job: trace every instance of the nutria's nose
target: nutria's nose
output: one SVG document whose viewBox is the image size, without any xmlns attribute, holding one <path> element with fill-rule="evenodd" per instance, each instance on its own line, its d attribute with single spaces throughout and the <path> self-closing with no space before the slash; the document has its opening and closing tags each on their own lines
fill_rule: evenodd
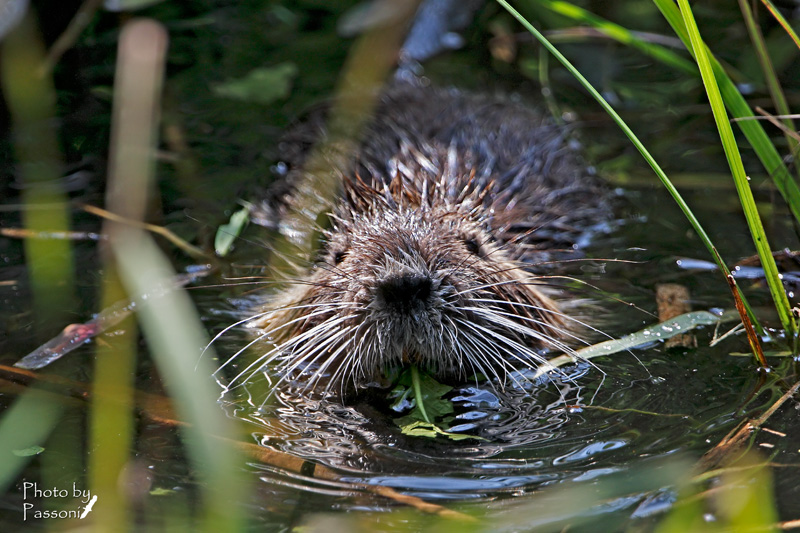
<svg viewBox="0 0 800 533">
<path fill-rule="evenodd" d="M 376 302 L 386 308 L 399 313 L 409 313 L 423 305 L 429 300 L 432 289 L 432 281 L 430 277 L 422 274 L 403 274 L 388 277 L 379 283 L 376 290 Z"/>
</svg>

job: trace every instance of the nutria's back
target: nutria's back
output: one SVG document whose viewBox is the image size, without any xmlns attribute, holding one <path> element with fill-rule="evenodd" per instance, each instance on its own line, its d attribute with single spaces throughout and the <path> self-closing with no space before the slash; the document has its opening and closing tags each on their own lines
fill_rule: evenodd
<svg viewBox="0 0 800 533">
<path fill-rule="evenodd" d="M 285 378 L 303 376 L 311 386 L 340 391 L 375 383 L 388 368 L 414 363 L 441 378 L 483 375 L 505 382 L 511 373 L 543 364 L 542 350 L 569 350 L 576 323 L 551 297 L 547 279 L 530 274 L 530 266 L 554 248 L 570 248 L 581 231 L 609 214 L 603 191 L 569 146 L 567 131 L 526 107 L 510 100 L 400 83 L 384 94 L 357 150 L 343 172 L 342 196 L 333 210 L 320 261 L 299 274 L 289 290 L 270 299 L 259 322 L 264 343 L 264 357 L 236 378 L 245 380 L 251 371 L 274 361 Z M 303 158 L 315 127 L 313 121 L 289 134 L 280 149 L 287 155 L 286 181 L 276 186 L 269 212 L 279 214 L 290 203 L 292 179 L 302 170 Z"/>
</svg>

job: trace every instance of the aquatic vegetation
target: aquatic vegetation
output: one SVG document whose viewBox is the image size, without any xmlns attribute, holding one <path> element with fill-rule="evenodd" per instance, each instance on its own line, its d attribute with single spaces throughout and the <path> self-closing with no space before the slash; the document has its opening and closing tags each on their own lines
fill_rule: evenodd
<svg viewBox="0 0 800 533">
<path fill-rule="evenodd" d="M 710 53 L 731 19 L 712 20 L 702 6 L 656 0 L 654 4 L 701 66 L 652 32 L 667 32 L 640 3 L 619 2 L 600 15 L 577 3 L 543 0 L 526 4 L 561 17 L 527 25 L 558 58 L 578 60 L 567 30 L 591 30 L 676 74 L 661 88 L 646 74 L 619 83 L 616 96 L 589 68 L 566 66 L 604 106 L 661 179 L 724 274 L 726 259 L 750 245 L 725 250 L 731 240 L 745 241 L 711 218 L 695 197 L 677 192 L 680 178 L 657 165 L 665 146 L 637 139 L 630 109 L 652 105 L 668 129 L 699 130 L 688 118 L 682 126 L 672 115 L 698 116 L 701 70 L 708 91 L 783 329 L 767 328 L 773 320 L 761 305 L 767 292 L 737 276 L 734 291 L 755 301 L 749 313 L 775 341 L 766 355 L 775 368 L 761 380 L 733 356 L 745 344 L 730 334 L 719 349 L 661 351 L 660 339 L 695 326 L 704 341 L 719 314 L 700 311 L 640 330 L 643 314 L 632 315 L 614 302 L 634 299 L 660 277 L 631 261 L 627 286 L 605 285 L 596 290 L 621 317 L 613 332 L 621 337 L 583 349 L 586 358 L 621 350 L 596 382 L 574 367 L 575 381 L 512 391 L 506 407 L 486 388 L 445 389 L 412 375 L 399 395 L 414 406 L 400 425 L 433 438 L 407 437 L 374 403 L 356 408 L 282 395 L 266 406 L 248 395 L 221 400 L 233 421 L 221 415 L 209 377 L 217 343 L 206 349 L 203 329 L 218 330 L 223 297 L 240 298 L 281 267 L 291 245 L 270 254 L 248 226 L 249 208 L 221 214 L 239 200 L 244 184 L 270 172 L 279 133 L 302 108 L 332 93 L 348 47 L 334 28 L 342 3 L 243 3 L 218 7 L 214 2 L 160 3 L 142 13 L 165 23 L 171 35 L 166 96 L 153 89 L 149 111 L 117 114 L 115 144 L 145 147 L 146 156 L 127 160 L 116 145 L 109 174 L 136 178 L 108 208 L 128 218 L 111 221 L 96 242 L 110 251 L 101 266 L 73 258 L 86 243 L 42 236 L 68 235 L 70 217 L 85 229 L 85 212 L 71 208 L 68 195 L 48 189 L 26 207 L 25 260 L 31 279 L 9 281 L 32 287 L 34 320 L 50 321 L 36 342 L 23 338 L 4 353 L 39 345 L 69 323 L 90 324 L 92 315 L 130 298 L 147 300 L 138 315 L 144 343 L 133 320 L 115 324 L 92 345 L 81 344 L 57 369 L 89 371 L 79 358 L 97 351 L 92 384 L 3 367 L 5 409 L 0 420 L 0 450 L 12 450 L 0 469 L 0 483 L 12 502 L 22 504 L 19 471 L 47 481 L 71 476 L 98 496 L 90 515 L 96 527 L 118 530 L 131 527 L 247 530 L 249 524 L 328 530 L 336 524 L 353 531 L 386 529 L 488 531 L 501 527 L 534 531 L 604 524 L 609 530 L 648 527 L 667 532 L 707 528 L 775 528 L 783 517 L 776 514 L 770 476 L 784 474 L 779 465 L 751 454 L 735 463 L 725 462 L 749 443 L 765 444 L 765 422 L 794 398 L 795 319 L 769 244 L 758 220 L 766 205 L 744 171 L 757 158 L 795 218 L 800 219 L 800 189 L 785 159 L 798 148 L 789 118 L 776 119 L 788 129 L 770 137 L 743 94 L 753 70 L 727 56 L 719 61 Z M 69 121 L 61 133 L 63 157 L 104 154 L 111 111 L 106 96 L 123 103 L 121 89 L 110 90 L 112 45 L 122 24 L 112 14 L 100 12 L 73 44 L 93 60 L 80 66 L 85 87 L 70 86 L 60 69 L 75 59 L 56 47 L 34 60 L 55 70 L 58 94 L 30 90 L 37 118 L 47 123 L 35 145 L 20 146 L 15 153 L 20 170 L 43 168 L 42 182 L 61 180 L 55 115 Z M 489 6 L 475 28 L 529 49 L 505 63 L 481 49 L 461 52 L 427 67 L 431 75 L 486 89 L 486 79 L 504 72 L 522 87 L 534 74 L 566 89 L 553 102 L 589 116 L 592 105 L 576 105 L 563 70 L 542 60 L 538 48 L 517 35 L 521 28 L 495 6 Z M 769 25 L 741 1 L 741 30 L 749 35 L 777 114 L 787 115 L 800 89 L 781 74 L 797 52 L 775 47 L 776 34 L 758 36 Z M 185 291 L 172 289 L 174 263 L 209 262 L 221 271 L 208 313 L 198 316 Z M 169 240 L 164 255 L 132 220 L 145 220 L 142 193 L 156 188 L 169 209 L 160 223 L 146 226 Z M 726 280 L 697 273 L 688 277 L 702 306 L 728 305 Z M 677 222 L 649 230 L 648 243 L 673 238 L 697 253 Z M 594 281 L 616 266 L 601 255 L 581 264 Z M 3 87 L 15 126 L 25 128 L 27 118 L 15 112 L 19 91 Z M 100 293 L 81 308 L 69 301 L 76 288 Z M 11 68 L 21 49 L 3 42 L 3 69 Z M 726 122 L 724 105 L 753 149 L 752 156 Z M 669 139 L 700 167 L 708 154 L 688 150 L 675 136 Z M 605 254 L 626 254 L 639 245 L 624 240 L 607 247 Z M 103 177 L 78 195 L 98 203 Z M 36 50 L 32 21 L 27 20 L 22 49 Z M 625 174 L 633 166 L 624 150 L 610 149 Z M 455 442 L 434 436 L 445 427 L 470 438 Z M 790 23 L 777 16 L 782 38 L 794 47 Z M 488 71 L 471 70 L 459 79 L 447 75 L 477 61 Z M 674 450 L 708 454 L 700 461 L 672 457 Z M 367 72 L 373 82 L 382 78 L 392 61 Z M 159 119 L 152 108 L 163 107 L 163 142 L 156 141 Z M 258 249 L 259 264 L 242 252 L 244 243 Z M 26 322 L 11 315 L 21 304 L 10 296 L 6 318 Z M 318 236 L 310 229 L 303 245 L 310 254 Z M 648 36 L 630 23 L 638 17 L 647 18 Z M 379 49 L 361 40 L 361 52 L 369 59 Z M 56 211 L 33 210 L 36 202 L 59 204 Z M 488 427 L 497 440 L 473 438 Z M 3 83 L 23 80 L 6 70 Z M 274 91 L 260 93 L 261 84 L 275 82 Z M 782 247 L 795 242 L 768 236 Z M 712 478 L 720 489 L 704 492 Z M 691 13 L 702 21 L 702 38 Z M 130 492 L 116 490 L 122 478 Z M 134 99 L 147 92 L 133 88 Z"/>
</svg>

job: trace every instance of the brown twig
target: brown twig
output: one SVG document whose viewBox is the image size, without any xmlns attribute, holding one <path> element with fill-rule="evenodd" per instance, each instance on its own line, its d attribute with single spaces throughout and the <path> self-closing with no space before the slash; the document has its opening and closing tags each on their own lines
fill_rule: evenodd
<svg viewBox="0 0 800 533">
<path fill-rule="evenodd" d="M 172 232 L 168 229 L 164 227 L 138 221 L 124 217 L 98 207 L 86 204 L 81 204 L 80 207 L 85 211 L 105 219 L 129 225 L 130 226 L 144 229 L 162 236 L 168 240 L 193 258 L 209 260 L 211 256 L 199 248 L 192 245 Z"/>
<path fill-rule="evenodd" d="M 24 239 L 48 239 L 71 240 L 95 240 L 93 241 L 103 240 L 107 238 L 104 234 L 89 232 L 65 231 L 36 231 L 24 228 L 0 228 L 0 235 L 11 238 Z"/>
<path fill-rule="evenodd" d="M 748 315 L 745 307 L 738 290 L 737 284 L 733 275 L 729 273 L 726 277 L 733 296 L 736 308 L 741 318 L 752 351 L 759 363 L 764 368 L 768 368 L 768 364 L 765 357 L 758 337 Z"/>
<path fill-rule="evenodd" d="M 43 374 L 4 365 L 0 365 L 0 387 L 9 392 L 21 392 L 35 383 L 45 384 L 51 393 L 57 394 L 80 406 L 86 406 L 94 394 L 89 384 L 74 381 L 58 376 Z M 424 500 L 418 497 L 402 494 L 389 487 L 347 482 L 355 491 L 371 493 L 388 499 L 400 504 L 409 506 L 423 512 L 447 518 L 465 521 L 476 521 L 473 517 Z M 254 460 L 297 474 L 304 474 L 304 468 L 308 461 L 293 455 L 254 444 L 230 439 L 219 435 L 217 438 L 231 444 Z M 187 425 L 175 415 L 171 401 L 168 397 L 136 391 L 135 402 L 137 412 L 146 420 L 169 427 L 179 427 Z M 332 469 L 316 463 L 310 476 L 315 478 L 333 481 L 341 481 L 340 476 Z"/>
<path fill-rule="evenodd" d="M 765 117 L 769 122 L 779 129 L 786 135 L 791 137 L 800 143 L 800 134 L 790 128 L 779 120 L 776 116 L 769 113 L 762 108 L 756 105 L 755 109 L 758 113 Z"/>
<path fill-rule="evenodd" d="M 95 13 L 103 3 L 103 0 L 85 0 L 74 16 L 65 30 L 50 48 L 44 62 L 40 68 L 40 74 L 45 75 L 50 73 L 55 65 L 66 51 L 73 46 L 75 42 L 86 27 L 87 27 Z"/>
<path fill-rule="evenodd" d="M 790 398 L 800 390 L 800 380 L 794 385 L 760 416 L 756 419 L 751 419 L 747 420 L 730 432 L 713 448 L 704 454 L 700 462 L 704 471 L 715 467 L 721 463 L 723 458 L 739 450 L 750 436 L 754 430 L 758 429 Z"/>
</svg>

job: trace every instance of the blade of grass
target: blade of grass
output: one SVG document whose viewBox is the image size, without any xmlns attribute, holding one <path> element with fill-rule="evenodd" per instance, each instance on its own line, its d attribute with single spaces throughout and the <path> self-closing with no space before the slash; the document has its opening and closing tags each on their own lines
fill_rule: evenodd
<svg viewBox="0 0 800 533">
<path fill-rule="evenodd" d="M 797 326 L 787 297 L 753 197 L 737 145 L 714 74 L 713 70 L 693 14 L 687 0 L 678 0 L 679 6 L 702 77 L 727 159 L 729 164 L 751 234 L 758 252 L 769 288 L 782 324 L 790 338 L 794 339 L 797 332 Z"/>
<path fill-rule="evenodd" d="M 739 0 L 740 9 L 743 15 L 750 38 L 759 60 L 763 73 L 773 104 L 778 113 L 785 116 L 790 114 L 786 98 L 777 77 L 761 31 L 754 18 L 753 13 L 747 0 Z M 784 133 L 791 153 L 797 153 L 798 143 L 791 135 Z M 795 128 L 792 119 L 784 118 L 784 125 L 794 132 Z"/>
<path fill-rule="evenodd" d="M 496 0 L 503 7 L 527 29 L 584 87 L 595 99 L 623 131 L 654 171 L 686 217 L 693 228 L 711 255 L 720 270 L 726 278 L 730 273 L 728 267 L 717 257 L 716 250 L 708 235 L 688 205 L 660 166 L 635 134 L 613 108 L 580 72 L 535 28 L 517 11 L 505 0 Z M 743 295 L 739 290 L 740 295 L 748 310 L 748 314 L 759 332 L 763 331 Z"/>
<path fill-rule="evenodd" d="M 63 162 L 57 130 L 56 109 L 57 95 L 51 76 L 41 76 L 37 69 L 45 59 L 45 51 L 33 10 L 29 10 L 4 38 L 0 50 L 0 77 L 1 89 L 11 118 L 14 154 L 17 162 L 15 175 L 23 185 L 20 192 L 24 209 L 22 217 L 24 228 L 34 233 L 65 232 L 70 228 L 70 212 L 67 194 L 63 187 Z M 23 244 L 27 274 L 33 299 L 32 317 L 36 334 L 42 341 L 51 336 L 59 325 L 69 320 L 71 310 L 75 309 L 74 261 L 71 242 L 67 240 L 26 239 Z M 52 487 L 58 480 L 71 479 L 82 485 L 81 427 L 77 418 L 66 416 L 66 409 L 53 409 L 43 405 L 44 424 L 19 425 L 15 430 L 25 433 L 33 440 L 49 435 L 49 440 L 37 443 L 47 447 L 47 452 L 40 457 L 41 484 Z M 46 496 L 44 505 L 56 508 L 59 504 L 56 498 Z M 72 367 L 59 370 L 68 376 L 78 370 Z M 3 161 L 4 168 L 13 172 L 13 163 Z"/>
<path fill-rule="evenodd" d="M 580 7 L 570 3 L 558 0 L 538 0 L 538 4 L 554 12 L 579 22 L 587 24 L 612 39 L 622 44 L 632 47 L 657 60 L 676 69 L 692 74 L 696 74 L 696 66 L 679 55 L 662 46 L 645 41 L 626 28 L 604 19 Z"/>
<path fill-rule="evenodd" d="M 24 208 L 22 215 L 25 228 L 34 233 L 64 232 L 69 230 L 70 220 L 68 198 L 61 186 L 62 160 L 56 128 L 56 94 L 51 76 L 41 76 L 36 69 L 44 61 L 45 51 L 33 15 L 29 12 L 12 31 L 6 35 L 0 49 L 0 81 L 7 108 L 11 116 L 14 154 L 17 160 L 18 180 L 25 185 L 20 189 Z M 44 338 L 51 336 L 53 326 L 65 322 L 70 315 L 66 310 L 74 308 L 73 259 L 70 240 L 48 240 L 25 238 L 24 251 L 33 299 L 33 315 L 38 333 Z M 10 170 L 13 165 L 5 160 L 3 166 Z"/>
<path fill-rule="evenodd" d="M 31 389 L 17 399 L 12 406 L 5 410 L 0 421 L 0 449 L 3 455 L 3 459 L 0 463 L 0 492 L 6 494 L 9 489 L 33 457 L 24 454 L 14 453 L 36 446 L 42 446 L 59 423 L 65 409 L 65 405 L 58 396 L 39 389 Z"/>
<path fill-rule="evenodd" d="M 630 45 L 669 65 L 694 74 L 698 70 L 692 64 L 690 69 L 685 68 L 688 62 L 675 62 L 663 53 L 668 51 L 638 38 L 631 32 L 569 3 L 552 0 L 541 0 L 537 3 L 558 13 L 590 25 L 621 43 Z M 776 184 L 780 192 L 789 205 L 796 219 L 800 222 L 800 189 L 792 178 L 781 157 L 765 132 L 760 125 L 740 124 L 740 128 L 747 138 L 765 168 Z M 752 111 L 741 95 L 733 82 L 729 79 L 720 65 L 712 58 L 712 64 L 726 104 L 734 117 L 740 118 L 752 116 Z M 666 0 L 654 0 L 657 6 L 687 47 L 690 48 L 681 17 L 673 3 Z M 779 96 L 776 100 L 776 107 L 783 116 L 789 112 L 781 109 Z M 789 146 L 794 151 L 795 143 L 789 140 Z M 656 48 L 661 51 L 653 53 Z"/>
<path fill-rule="evenodd" d="M 800 49 L 800 39 L 792 27 L 770 0 L 760 0 L 770 12 L 776 20 L 783 28 Z"/>
<path fill-rule="evenodd" d="M 762 368 L 769 368 L 759 339 L 747 316 L 746 311 L 741 301 L 737 296 L 738 292 L 736 289 L 737 284 L 733 275 L 729 275 L 728 280 L 729 286 L 733 294 L 737 310 L 739 313 L 752 351 Z"/>
<path fill-rule="evenodd" d="M 242 501 L 247 493 L 246 483 L 239 475 L 242 466 L 233 446 L 221 445 L 214 435 L 235 435 L 236 429 L 214 402 L 217 392 L 209 378 L 213 373 L 208 359 L 196 361 L 206 343 L 196 310 L 186 293 L 170 284 L 175 275 L 169 261 L 139 224 L 129 225 L 120 220 L 106 220 L 111 252 L 123 286 L 130 296 L 153 295 L 142 299 L 137 307 L 137 316 L 149 348 L 181 419 L 189 423 L 182 433 L 186 449 L 199 481 L 202 504 L 197 505 L 199 519 L 194 529 L 208 531 L 239 530 L 244 522 Z M 140 19 L 129 22 L 121 31 L 115 87 L 115 100 L 110 158 L 110 182 L 107 189 L 108 205 L 127 219 L 141 221 L 147 211 L 148 195 L 153 183 L 164 59 L 168 39 L 164 27 L 152 20 Z M 98 422 L 103 418 L 98 414 L 93 421 Z M 102 438 L 101 431 L 92 433 Z M 173 508 L 177 515 L 182 510 Z M 95 474 L 100 481 L 104 476 Z"/>
<path fill-rule="evenodd" d="M 764 167 L 770 176 L 795 217 L 800 223 L 800 189 L 792 177 L 779 153 L 759 122 L 754 120 L 742 120 L 737 123 Z M 725 103 L 732 116 L 739 119 L 753 117 L 752 110 L 733 82 L 710 51 L 706 50 L 716 80 Z M 684 43 L 692 54 L 694 54 L 682 17 L 677 7 L 672 0 L 652 0 L 678 36 Z"/>
</svg>

